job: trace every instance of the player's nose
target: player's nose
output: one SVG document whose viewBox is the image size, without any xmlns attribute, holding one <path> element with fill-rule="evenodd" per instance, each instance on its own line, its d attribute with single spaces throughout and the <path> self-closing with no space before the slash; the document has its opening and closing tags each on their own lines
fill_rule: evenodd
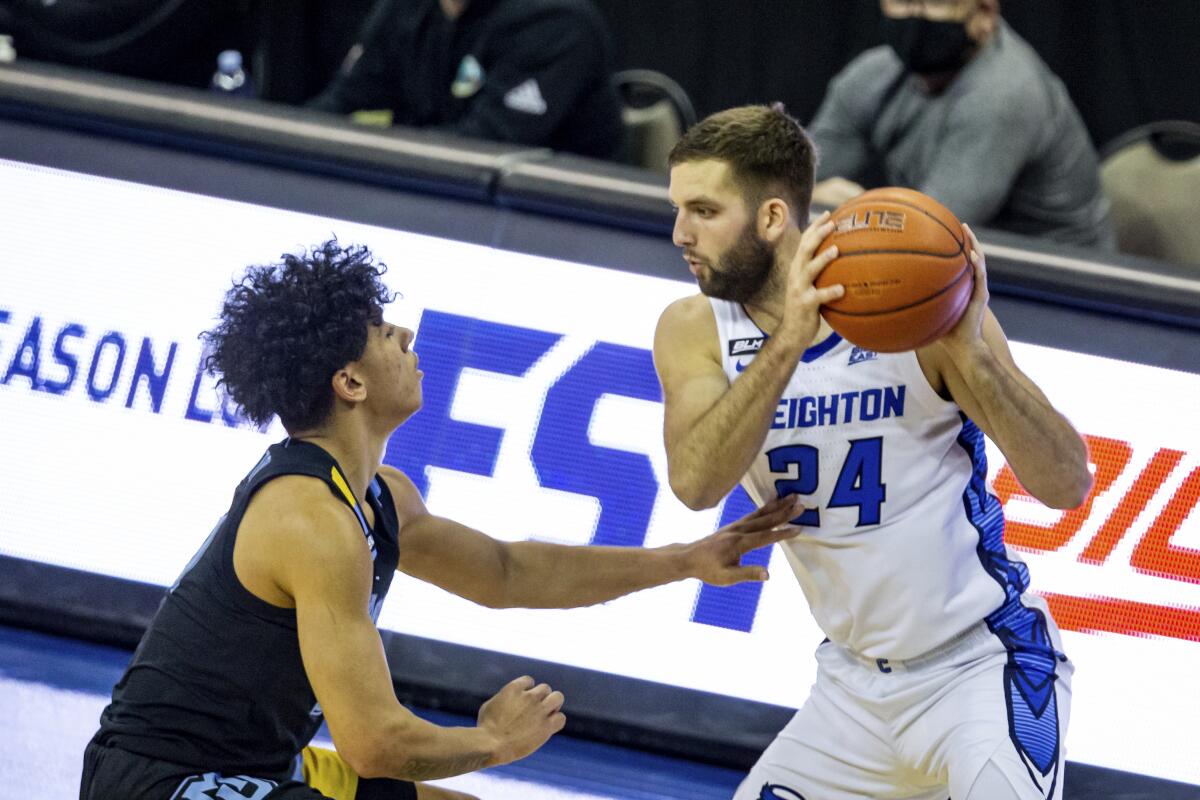
<svg viewBox="0 0 1200 800">
<path fill-rule="evenodd" d="M 673 228 L 672 239 L 674 244 L 679 247 L 686 247 L 694 245 L 695 241 L 694 237 L 685 224 L 682 209 L 676 213 L 675 222 Z"/>
</svg>

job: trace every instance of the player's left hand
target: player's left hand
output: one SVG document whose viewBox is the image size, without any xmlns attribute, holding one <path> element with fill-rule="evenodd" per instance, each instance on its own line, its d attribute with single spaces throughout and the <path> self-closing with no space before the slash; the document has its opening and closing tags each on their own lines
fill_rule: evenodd
<svg viewBox="0 0 1200 800">
<path fill-rule="evenodd" d="M 684 546 L 688 552 L 689 574 L 712 585 L 725 586 L 747 581 L 766 581 L 769 576 L 765 566 L 741 565 L 741 556 L 752 550 L 793 538 L 801 532 L 798 527 L 779 528 L 804 510 L 795 494 L 773 500 L 740 519 L 693 543 Z"/>
<path fill-rule="evenodd" d="M 963 232 L 968 254 L 968 258 L 973 270 L 973 285 L 972 294 L 967 307 L 959 321 L 950 331 L 938 340 L 952 358 L 957 358 L 967 354 L 974 348 L 985 345 L 982 334 L 982 327 L 989 299 L 985 257 L 979 241 L 968 225 L 962 224 Z"/>
</svg>

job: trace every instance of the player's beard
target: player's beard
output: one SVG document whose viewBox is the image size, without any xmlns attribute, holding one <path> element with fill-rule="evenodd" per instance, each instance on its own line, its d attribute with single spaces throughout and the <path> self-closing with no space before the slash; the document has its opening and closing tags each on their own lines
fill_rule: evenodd
<svg viewBox="0 0 1200 800">
<path fill-rule="evenodd" d="M 769 279 L 774 263 L 774 249 L 768 242 L 758 236 L 753 224 L 747 223 L 739 237 L 718 259 L 698 276 L 698 284 L 702 293 L 707 296 L 739 303 L 749 302 L 759 294 Z"/>
</svg>

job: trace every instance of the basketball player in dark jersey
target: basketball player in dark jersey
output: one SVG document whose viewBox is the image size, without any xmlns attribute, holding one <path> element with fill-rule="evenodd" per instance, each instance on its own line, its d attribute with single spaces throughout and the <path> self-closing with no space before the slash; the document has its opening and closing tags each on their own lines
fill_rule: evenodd
<svg viewBox="0 0 1200 800">
<path fill-rule="evenodd" d="M 766 578 L 763 568 L 739 566 L 741 554 L 792 535 L 775 529 L 796 513 L 794 498 L 781 499 L 697 542 L 656 549 L 564 546 L 535 542 L 505 543 L 429 512 L 408 477 L 380 463 L 389 435 L 421 406 L 421 377 L 411 331 L 382 321 L 382 307 L 391 299 L 367 250 L 328 242 L 307 254 L 285 256 L 281 264 L 253 268 L 227 294 L 218 327 L 206 334 L 211 354 L 208 364 L 249 419 L 264 425 L 277 414 L 290 437 L 271 447 L 236 489 L 230 509 L 167 595 L 101 717 L 101 726 L 85 752 L 80 800 L 193 800 L 236 797 L 248 800 L 459 798 L 467 796 L 421 783 L 513 761 L 532 753 L 564 725 L 563 694 L 522 675 L 481 706 L 475 727 L 439 727 L 405 710 L 395 696 L 375 621 L 395 568 L 488 607 L 581 607 L 691 576 L 719 585 Z M 337 753 L 308 746 L 323 718 L 327 721 Z"/>
</svg>

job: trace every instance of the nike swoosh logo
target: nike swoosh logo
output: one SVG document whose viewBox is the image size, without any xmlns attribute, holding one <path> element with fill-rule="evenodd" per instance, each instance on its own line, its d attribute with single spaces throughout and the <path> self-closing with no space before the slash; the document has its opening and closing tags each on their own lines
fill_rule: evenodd
<svg viewBox="0 0 1200 800">
<path fill-rule="evenodd" d="M 740 361 L 735 361 L 735 368 L 738 373 L 740 373 L 745 370 L 748 365 L 744 364 Z"/>
</svg>

